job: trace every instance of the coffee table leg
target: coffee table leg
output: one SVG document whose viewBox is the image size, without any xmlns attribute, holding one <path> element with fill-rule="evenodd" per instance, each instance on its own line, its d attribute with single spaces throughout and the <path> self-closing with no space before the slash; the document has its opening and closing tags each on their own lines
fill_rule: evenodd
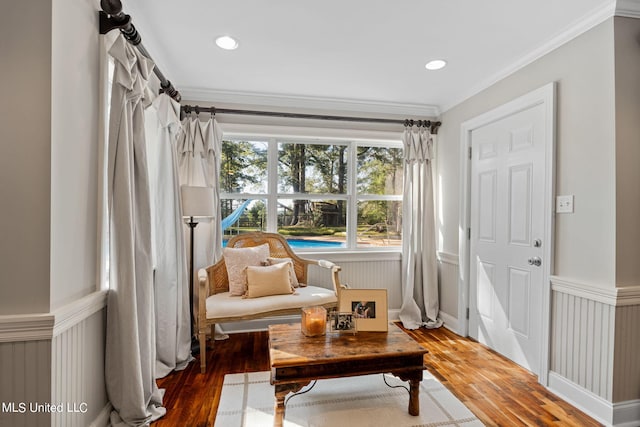
<svg viewBox="0 0 640 427">
<path fill-rule="evenodd" d="M 273 427 L 282 427 L 285 414 L 285 398 L 289 391 L 288 390 L 284 390 L 276 391 L 275 396 L 274 414 L 274 418 Z"/>
<path fill-rule="evenodd" d="M 285 414 L 285 398 L 290 392 L 295 393 L 302 389 L 305 386 L 311 382 L 307 381 L 305 382 L 297 383 L 279 384 L 275 384 L 275 394 L 274 417 L 274 427 L 282 427 Z"/>
<path fill-rule="evenodd" d="M 423 373 L 422 370 L 414 370 L 414 371 L 394 373 L 397 377 L 404 381 L 408 381 L 410 386 L 409 394 L 409 398 L 408 413 L 413 416 L 418 416 L 420 411 L 419 404 L 419 387 L 423 377 Z"/>
<path fill-rule="evenodd" d="M 408 411 L 410 415 L 414 416 L 418 416 L 420 411 L 419 398 L 419 390 L 420 380 L 414 379 L 410 379 L 410 393 Z"/>
</svg>

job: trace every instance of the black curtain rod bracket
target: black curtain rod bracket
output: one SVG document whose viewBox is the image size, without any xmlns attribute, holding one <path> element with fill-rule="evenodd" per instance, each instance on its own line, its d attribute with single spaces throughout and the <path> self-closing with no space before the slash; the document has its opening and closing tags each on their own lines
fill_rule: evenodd
<svg viewBox="0 0 640 427">
<path fill-rule="evenodd" d="M 188 115 L 192 113 L 198 115 L 202 112 L 211 113 L 212 117 L 217 113 L 222 114 L 249 115 L 267 117 L 276 117 L 302 119 L 325 120 L 361 122 L 374 123 L 397 124 L 408 126 L 429 127 L 432 134 L 436 134 L 441 122 L 433 122 L 429 120 L 419 120 L 407 119 L 403 120 L 374 118 L 322 115 L 298 113 L 275 112 L 250 110 L 228 109 L 212 107 L 206 107 L 187 105 L 181 106 L 181 116 Z"/>
<path fill-rule="evenodd" d="M 142 40 L 140 35 L 133 24 L 130 15 L 124 14 L 122 10 L 122 2 L 119 0 L 101 0 L 100 3 L 102 9 L 99 13 L 99 30 L 100 34 L 105 34 L 117 28 L 123 35 L 127 41 L 133 45 L 146 57 L 153 60 L 149 53 L 142 44 Z M 156 64 L 153 71 L 160 81 L 161 88 L 158 93 L 165 93 L 178 102 L 181 102 L 181 95 L 173 86 L 171 82 L 167 79 L 160 70 Z"/>
</svg>

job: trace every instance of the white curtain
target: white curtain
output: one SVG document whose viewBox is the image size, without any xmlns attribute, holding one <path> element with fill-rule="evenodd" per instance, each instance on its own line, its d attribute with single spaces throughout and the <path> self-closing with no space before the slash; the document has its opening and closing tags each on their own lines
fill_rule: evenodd
<svg viewBox="0 0 640 427">
<path fill-rule="evenodd" d="M 403 299 L 399 317 L 406 329 L 416 329 L 422 326 L 429 328 L 441 327 L 442 321 L 438 318 L 439 308 L 434 207 L 432 165 L 432 157 L 434 138 L 427 127 L 406 127 L 403 135 L 404 161 L 403 221 L 402 230 L 403 243 L 402 252 L 402 279 Z"/>
<path fill-rule="evenodd" d="M 177 147 L 178 138 L 181 129 L 180 118 L 180 105 L 166 94 L 161 94 L 153 102 L 157 118 L 158 132 L 157 137 L 148 141 L 150 187 L 151 187 L 153 240 L 155 275 L 156 355 L 156 378 L 164 377 L 173 370 L 182 370 L 192 359 L 190 345 L 188 261 L 183 236 L 184 223 L 181 210 Z"/>
<path fill-rule="evenodd" d="M 206 121 L 201 121 L 197 118 L 187 117 L 182 122 L 182 130 L 178 143 L 178 164 L 180 185 L 199 186 L 208 186 L 214 188 L 214 201 L 216 214 L 212 221 L 199 223 L 194 230 L 194 272 L 188 274 L 197 274 L 198 269 L 209 266 L 221 259 L 222 255 L 222 241 L 221 216 L 219 189 L 220 158 L 222 149 L 222 131 L 216 120 L 210 118 Z M 197 277 L 194 277 L 194 314 L 198 312 L 198 294 Z M 229 337 L 222 333 L 217 326 L 215 339 L 225 339 Z M 185 232 L 187 243 L 189 238 L 189 233 Z"/>
<path fill-rule="evenodd" d="M 155 382 L 155 330 L 153 280 L 151 249 L 151 223 L 148 176 L 144 127 L 144 108 L 151 98 L 146 85 L 154 66 L 152 62 L 143 56 L 120 35 L 108 51 L 115 62 L 110 112 L 107 180 L 108 184 L 109 232 L 110 247 L 109 272 L 110 289 L 108 295 L 105 365 L 105 379 L 108 396 L 114 408 L 111 414 L 111 424 L 115 426 L 122 425 L 143 426 L 164 415 L 166 411 L 162 404 L 162 397 Z"/>
</svg>

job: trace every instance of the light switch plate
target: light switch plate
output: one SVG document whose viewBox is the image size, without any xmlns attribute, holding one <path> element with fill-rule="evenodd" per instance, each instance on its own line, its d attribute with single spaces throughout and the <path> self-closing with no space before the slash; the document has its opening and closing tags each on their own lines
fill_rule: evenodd
<svg viewBox="0 0 640 427">
<path fill-rule="evenodd" d="M 564 195 L 562 196 L 557 196 L 556 201 L 556 213 L 574 213 L 574 195 Z"/>
</svg>

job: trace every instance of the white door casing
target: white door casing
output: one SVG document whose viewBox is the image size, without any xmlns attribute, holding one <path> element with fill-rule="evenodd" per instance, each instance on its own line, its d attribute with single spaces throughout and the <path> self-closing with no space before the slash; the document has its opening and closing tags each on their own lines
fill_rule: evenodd
<svg viewBox="0 0 640 427">
<path fill-rule="evenodd" d="M 541 383 L 546 384 L 548 367 L 549 337 L 549 277 L 552 271 L 553 223 L 554 133 L 555 85 L 552 83 L 462 124 L 462 148 L 466 153 L 462 162 L 462 186 L 460 253 L 459 314 L 460 334 L 467 334 L 537 374 Z"/>
</svg>

